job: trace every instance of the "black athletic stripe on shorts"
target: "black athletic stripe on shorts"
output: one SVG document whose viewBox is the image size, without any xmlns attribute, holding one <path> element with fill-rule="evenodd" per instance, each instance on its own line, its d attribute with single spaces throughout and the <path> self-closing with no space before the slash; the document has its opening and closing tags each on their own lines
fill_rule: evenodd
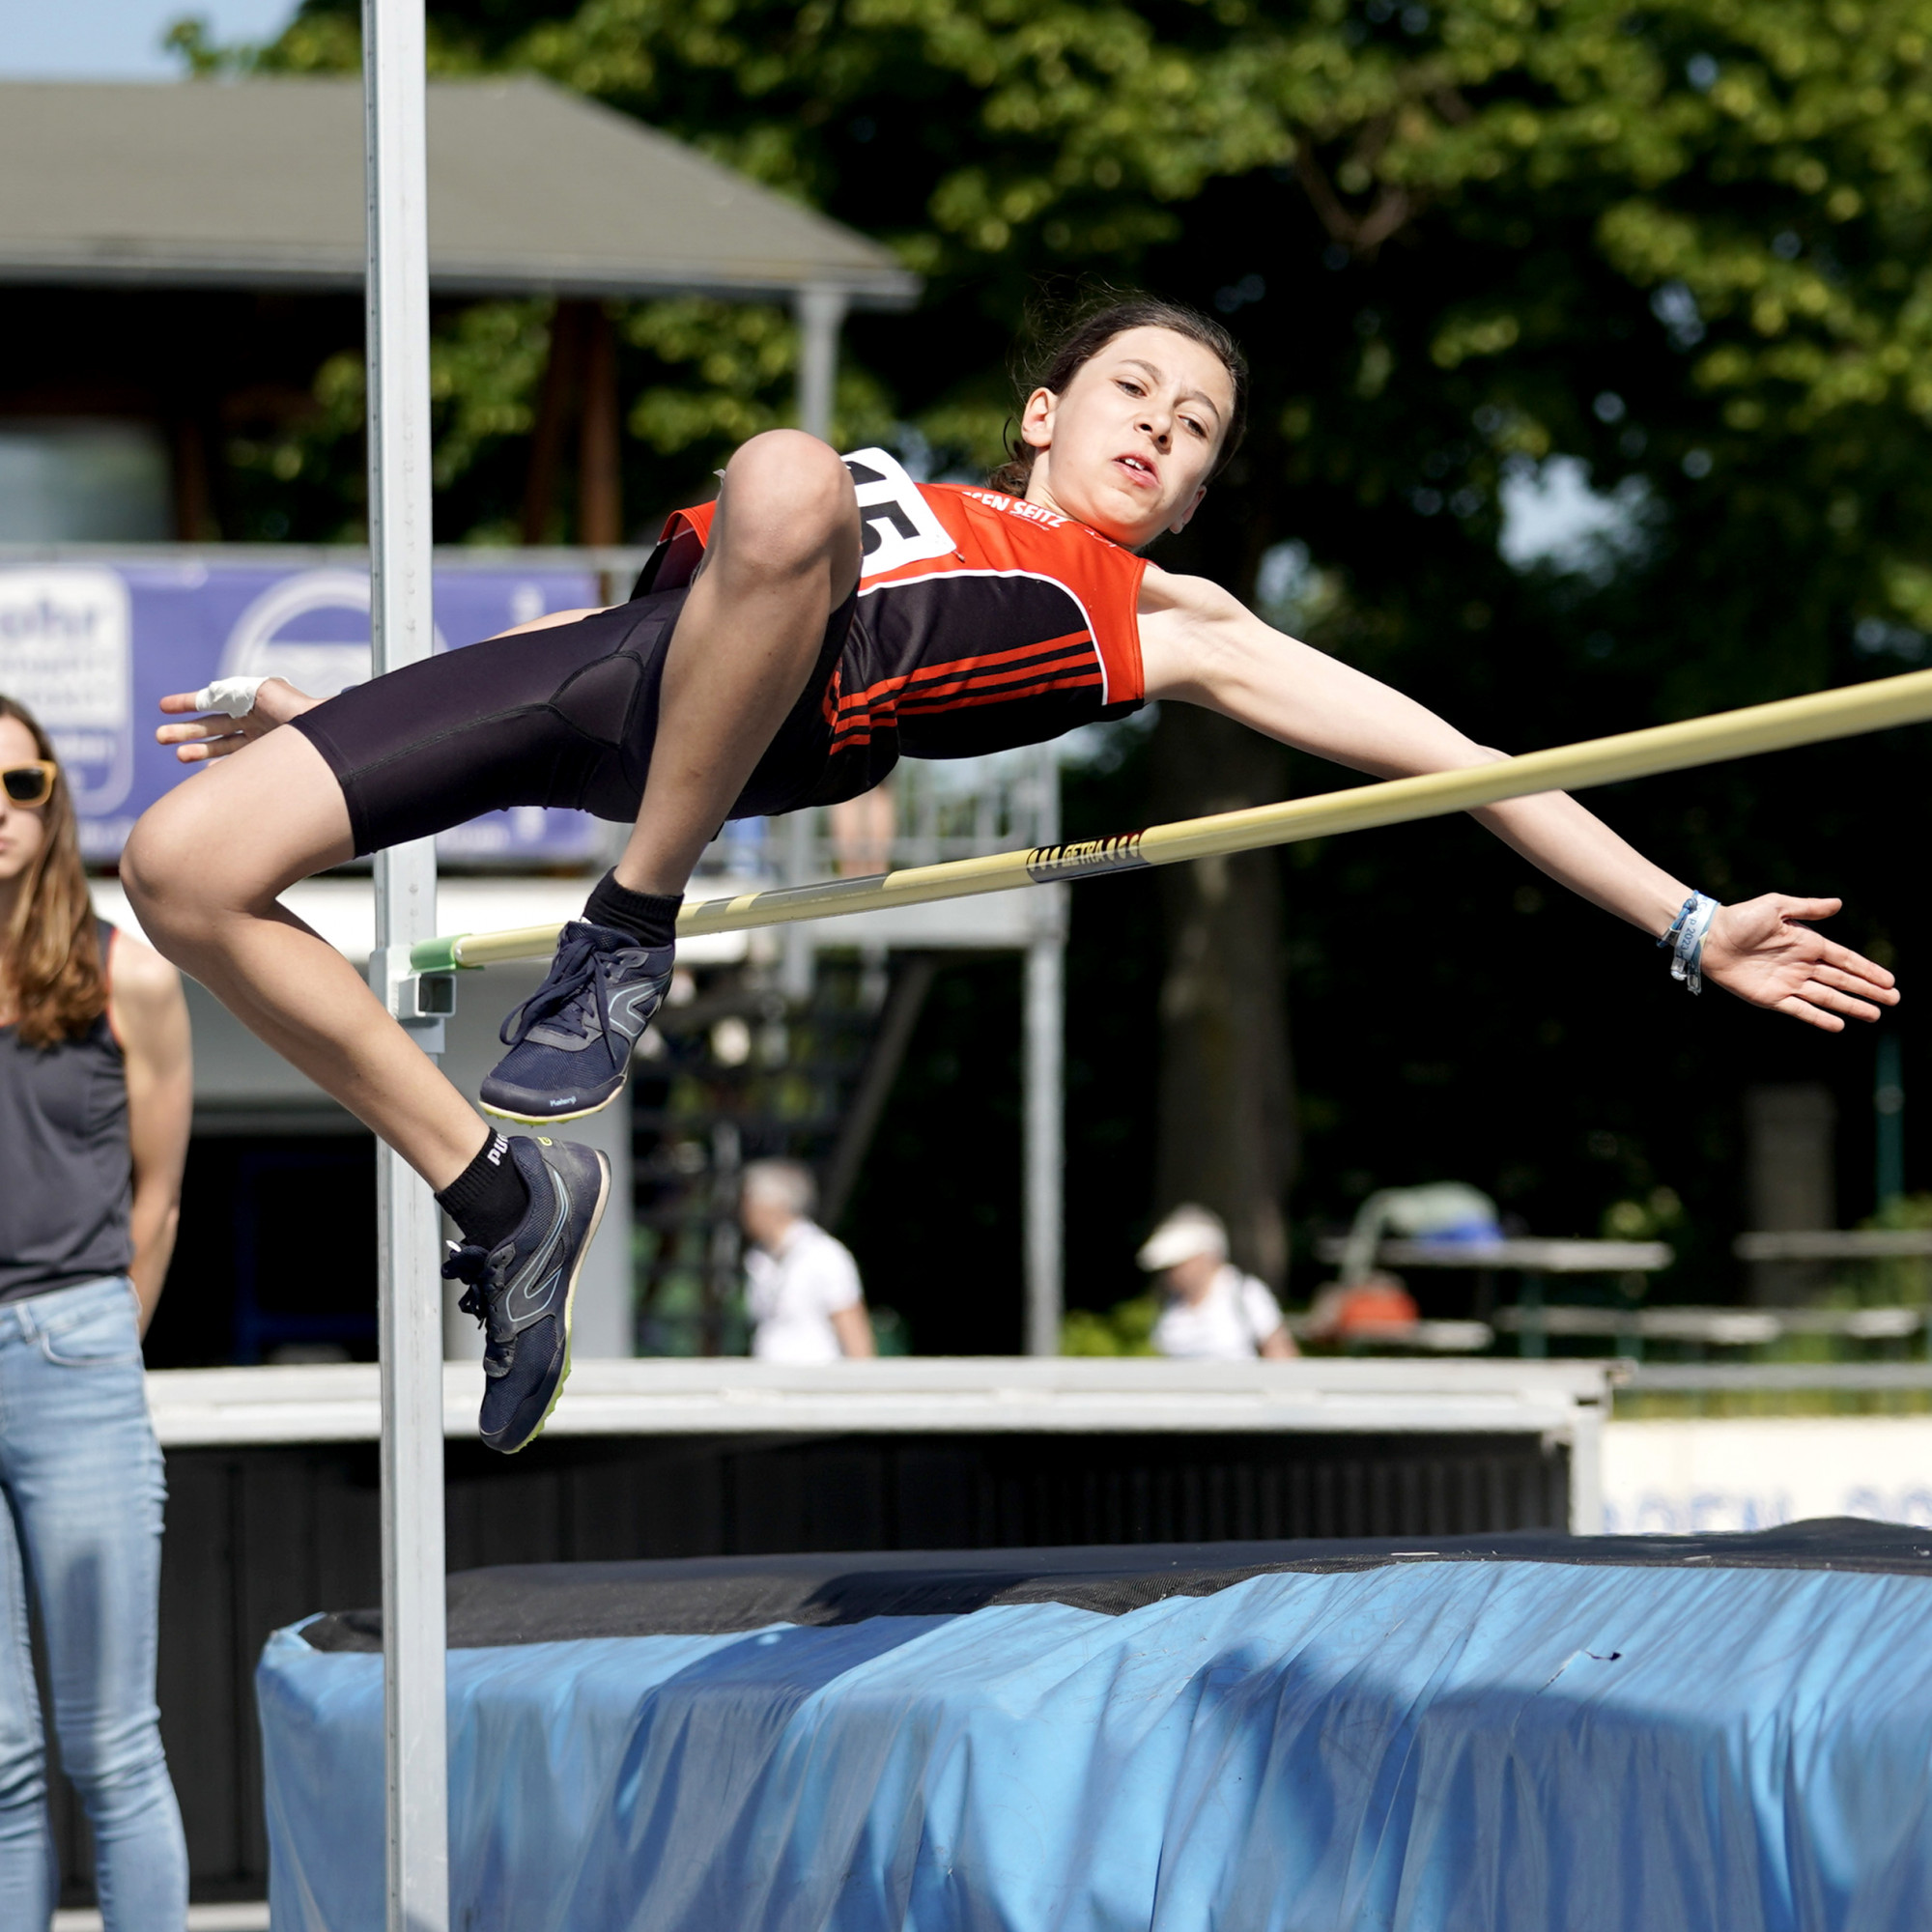
<svg viewBox="0 0 1932 1932">
<path fill-rule="evenodd" d="M 689 586 L 648 592 L 619 607 L 570 623 L 463 646 L 351 688 L 292 722 L 322 754 L 344 790 L 358 857 L 450 828 L 490 811 L 522 806 L 572 808 L 619 823 L 635 819 L 649 768 L 665 656 Z M 833 800 L 838 777 L 828 758 L 832 729 L 825 701 L 852 619 L 854 599 L 833 613 L 813 673 L 727 816 L 768 815 Z"/>
</svg>

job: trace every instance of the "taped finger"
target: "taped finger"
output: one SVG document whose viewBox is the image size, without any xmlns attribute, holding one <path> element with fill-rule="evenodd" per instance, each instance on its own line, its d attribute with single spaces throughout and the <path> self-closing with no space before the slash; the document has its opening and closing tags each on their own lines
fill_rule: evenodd
<svg viewBox="0 0 1932 1932">
<path fill-rule="evenodd" d="M 202 711 L 224 713 L 231 718 L 240 719 L 254 708 L 259 691 L 268 678 L 236 676 L 217 679 L 194 695 L 196 707 Z"/>
</svg>

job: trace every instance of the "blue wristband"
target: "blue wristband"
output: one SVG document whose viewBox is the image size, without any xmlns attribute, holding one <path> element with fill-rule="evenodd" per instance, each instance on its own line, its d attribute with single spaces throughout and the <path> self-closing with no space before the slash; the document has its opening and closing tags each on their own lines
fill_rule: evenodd
<svg viewBox="0 0 1932 1932">
<path fill-rule="evenodd" d="M 1720 902 L 1693 891 L 1669 928 L 1656 943 L 1672 951 L 1671 976 L 1694 995 L 1701 992 L 1701 951 L 1710 923 L 1721 907 Z"/>
</svg>

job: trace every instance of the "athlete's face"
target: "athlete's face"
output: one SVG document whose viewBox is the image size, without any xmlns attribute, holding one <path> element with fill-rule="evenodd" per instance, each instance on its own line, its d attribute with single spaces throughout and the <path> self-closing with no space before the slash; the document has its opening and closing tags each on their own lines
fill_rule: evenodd
<svg viewBox="0 0 1932 1932">
<path fill-rule="evenodd" d="M 1168 329 L 1147 326 L 1120 333 L 1079 368 L 1062 394 L 1038 389 L 1028 400 L 1021 435 L 1037 451 L 1027 497 L 1079 521 L 1128 548 L 1140 548 L 1165 529 L 1180 529 L 1199 507 L 1234 411 L 1234 382 L 1220 358 L 1201 344 Z"/>
</svg>

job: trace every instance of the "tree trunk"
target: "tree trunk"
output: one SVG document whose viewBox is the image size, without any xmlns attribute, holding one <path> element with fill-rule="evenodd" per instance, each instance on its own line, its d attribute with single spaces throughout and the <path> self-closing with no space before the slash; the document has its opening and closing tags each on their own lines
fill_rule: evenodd
<svg viewBox="0 0 1932 1932">
<path fill-rule="evenodd" d="M 1188 1200 L 1209 1208 L 1227 1222 L 1236 1263 L 1279 1289 L 1286 1275 L 1289 1240 L 1284 1200 L 1297 1153 L 1284 983 L 1281 889 L 1276 853 L 1266 850 L 1170 867 L 1161 875 L 1168 955 L 1162 993 L 1156 1191 L 1162 1210 Z M 1153 738 L 1154 815 L 1159 822 L 1265 803 L 1282 796 L 1286 760 L 1280 747 L 1225 718 L 1188 704 L 1164 705 Z"/>
</svg>

